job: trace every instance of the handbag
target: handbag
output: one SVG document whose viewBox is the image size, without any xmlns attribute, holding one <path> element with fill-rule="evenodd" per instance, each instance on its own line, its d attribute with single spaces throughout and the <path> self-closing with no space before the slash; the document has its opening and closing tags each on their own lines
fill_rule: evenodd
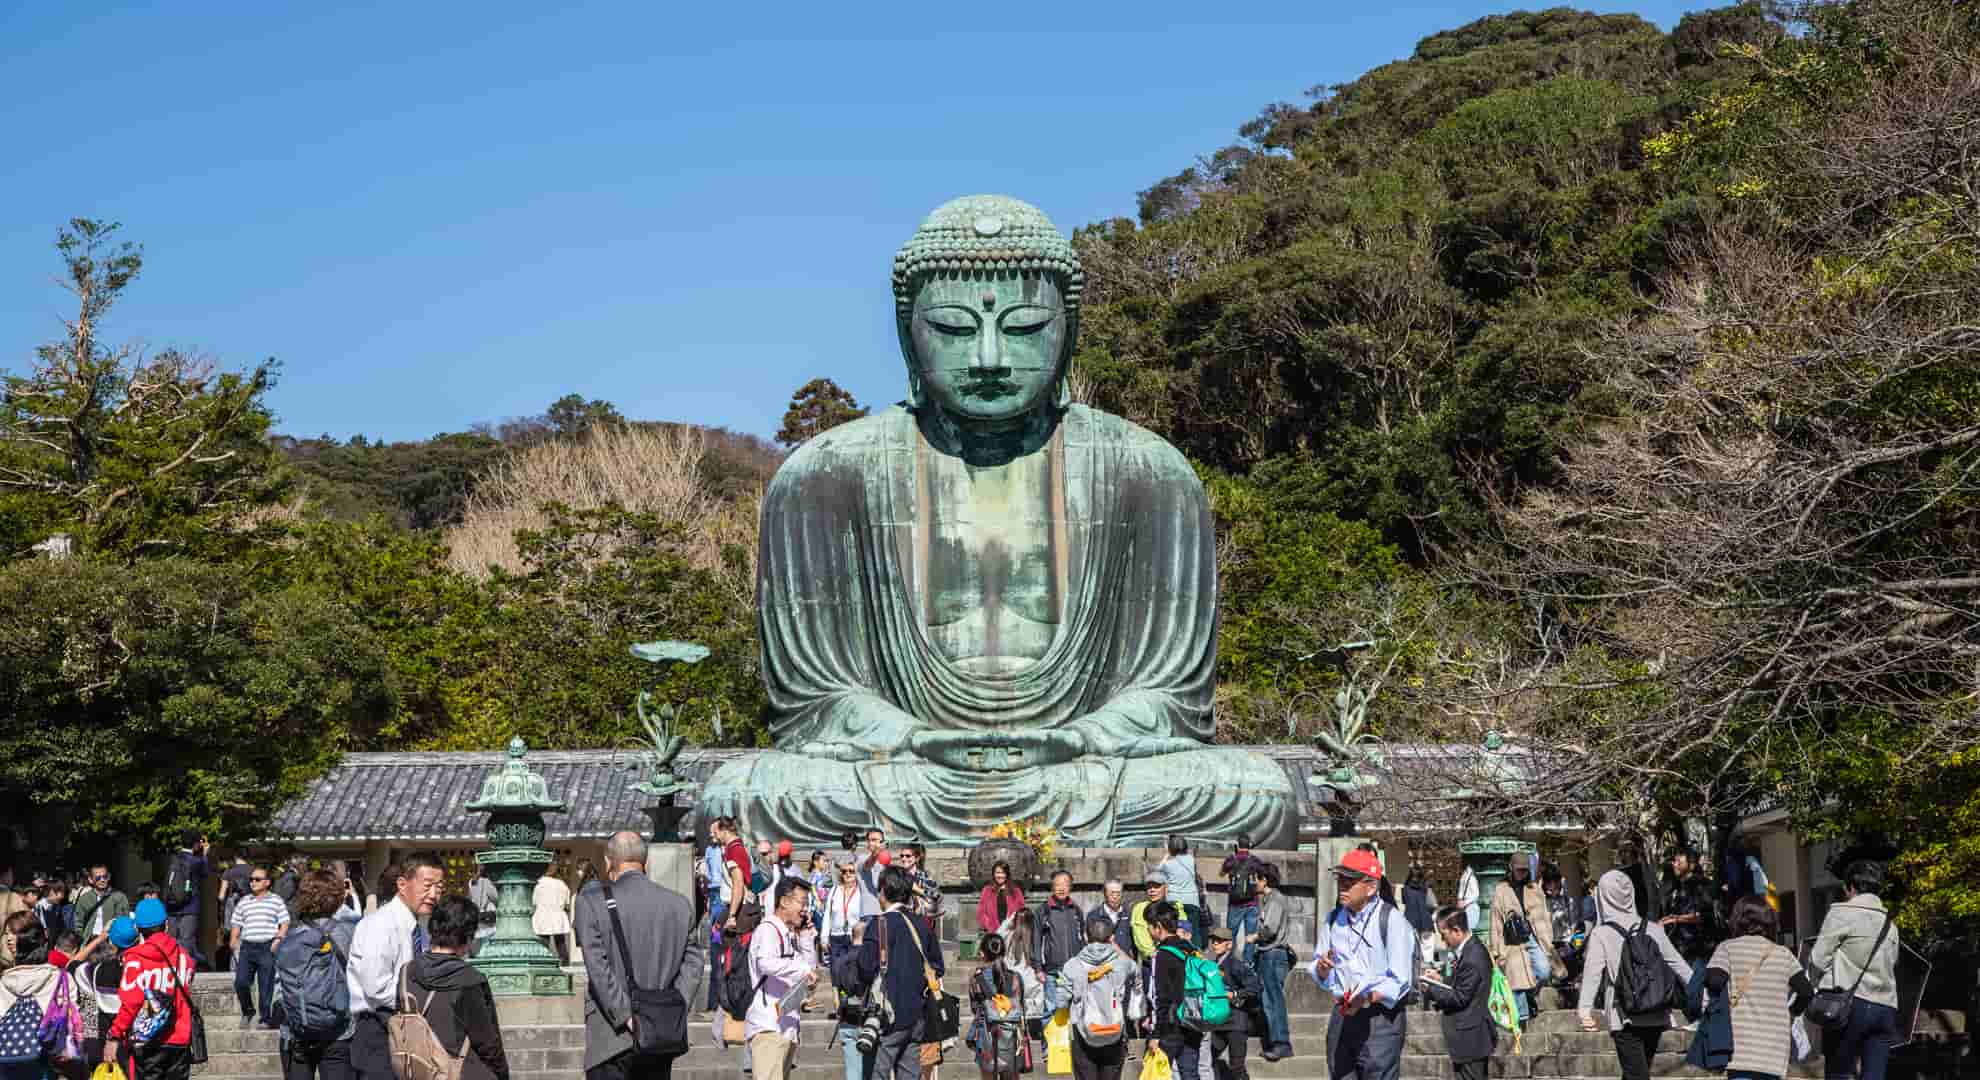
<svg viewBox="0 0 1980 1080">
<path fill-rule="evenodd" d="M 637 983 L 631 957 L 611 883 L 601 879 L 600 883 L 628 988 L 634 1053 L 643 1057 L 676 1057 L 688 1051 L 687 1019 L 688 1007 L 684 996 L 676 988 L 642 989 Z"/>
<path fill-rule="evenodd" d="M 1852 1002 L 1856 991 L 1867 972 L 1868 963 L 1873 961 L 1891 926 L 1891 916 L 1886 912 L 1884 921 L 1866 958 L 1866 963 L 1848 990 L 1833 986 L 1817 991 L 1806 1011 L 1806 1016 L 1825 1029 L 1839 1031 L 1847 1026 L 1852 1009 Z M 1834 971 L 1833 959 L 1829 971 Z"/>
<path fill-rule="evenodd" d="M 927 955 L 913 921 L 913 917 L 903 912 L 903 919 L 922 959 L 922 970 L 926 986 L 924 1007 L 922 1012 L 920 1042 L 924 1044 L 937 1044 L 957 1037 L 960 1030 L 960 1003 L 958 998 L 942 989 L 940 980 L 927 960 Z M 886 940 L 883 917 L 881 943 L 883 970 L 885 963 Z"/>
<path fill-rule="evenodd" d="M 1530 922 L 1525 916 L 1523 895 L 1524 885 L 1514 887 L 1517 909 L 1503 916 L 1501 940 L 1506 946 L 1523 946 L 1535 939 Z"/>
</svg>

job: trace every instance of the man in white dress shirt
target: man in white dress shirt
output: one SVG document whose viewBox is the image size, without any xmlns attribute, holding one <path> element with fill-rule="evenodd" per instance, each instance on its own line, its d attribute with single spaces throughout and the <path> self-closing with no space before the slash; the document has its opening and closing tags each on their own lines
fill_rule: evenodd
<svg viewBox="0 0 1980 1080">
<path fill-rule="evenodd" d="M 437 855 L 422 851 L 403 858 L 397 866 L 395 895 L 358 923 L 350 948 L 347 981 L 355 1028 L 351 1048 L 352 1072 L 361 1080 L 395 1080 L 384 1019 L 398 1008 L 398 972 L 415 956 L 426 951 L 425 932 L 419 920 L 430 914 L 441 893 L 446 872 Z"/>
<path fill-rule="evenodd" d="M 801 1026 L 800 1008 L 782 1009 L 779 1003 L 796 985 L 815 986 L 816 930 L 811 924 L 808 881 L 795 876 L 783 878 L 773 887 L 773 917 L 766 919 L 752 936 L 750 950 L 751 974 L 758 987 L 745 1017 L 745 1035 L 756 1080 L 785 1080 L 794 1069 Z"/>
</svg>

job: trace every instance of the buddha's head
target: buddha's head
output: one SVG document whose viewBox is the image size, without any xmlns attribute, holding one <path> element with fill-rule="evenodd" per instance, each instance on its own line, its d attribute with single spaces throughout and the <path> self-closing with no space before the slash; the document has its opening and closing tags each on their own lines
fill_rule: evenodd
<svg viewBox="0 0 1980 1080">
<path fill-rule="evenodd" d="M 1038 208 L 1005 196 L 980 195 L 954 199 L 933 211 L 896 255 L 893 274 L 899 335 L 909 374 L 909 405 L 917 409 L 933 406 L 963 426 L 999 427 L 1066 404 L 1065 376 L 1075 341 L 1083 276 L 1075 250 Z"/>
</svg>

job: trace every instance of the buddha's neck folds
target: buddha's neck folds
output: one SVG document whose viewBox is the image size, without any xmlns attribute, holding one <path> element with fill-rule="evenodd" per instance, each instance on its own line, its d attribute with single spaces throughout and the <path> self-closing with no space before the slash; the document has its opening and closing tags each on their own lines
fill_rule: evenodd
<svg viewBox="0 0 1980 1080">
<path fill-rule="evenodd" d="M 931 403 L 916 409 L 917 422 L 923 437 L 937 451 L 960 458 L 970 466 L 987 467 L 999 466 L 1040 451 L 1050 440 L 1062 415 L 1062 409 L 1049 402 L 1034 410 L 1000 423 L 958 418 Z"/>
</svg>

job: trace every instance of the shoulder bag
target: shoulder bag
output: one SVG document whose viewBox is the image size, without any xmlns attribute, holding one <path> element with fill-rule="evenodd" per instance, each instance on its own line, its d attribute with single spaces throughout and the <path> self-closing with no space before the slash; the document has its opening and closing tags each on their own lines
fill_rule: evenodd
<svg viewBox="0 0 1980 1080">
<path fill-rule="evenodd" d="M 1733 1008 L 1737 1008 L 1748 992 L 1754 980 L 1778 947 L 1769 943 L 1769 948 L 1764 951 L 1758 962 L 1752 965 L 1744 977 L 1732 987 L 1728 997 L 1728 1004 Z"/>
<path fill-rule="evenodd" d="M 1854 995 L 1866 975 L 1869 964 L 1873 962 L 1891 925 L 1891 916 L 1886 911 L 1883 922 L 1856 980 L 1847 990 L 1833 986 L 1818 991 L 1806 1011 L 1808 1017 L 1825 1029 L 1839 1031 L 1847 1026 L 1851 1012 Z M 1833 959 L 1829 971 L 1834 972 Z M 1842 948 L 1838 944 L 1838 955 Z"/>
<path fill-rule="evenodd" d="M 676 988 L 642 989 L 637 983 L 629 950 L 611 883 L 601 879 L 600 883 L 627 984 L 634 1052 L 641 1057 L 678 1057 L 688 1051 L 687 1019 L 688 1007 L 683 995 Z"/>
<path fill-rule="evenodd" d="M 1501 939 L 1506 946 L 1523 946 L 1534 939 L 1532 927 L 1525 914 L 1523 894 L 1524 884 L 1517 886 L 1507 885 L 1515 897 L 1515 908 L 1503 916 Z"/>
<path fill-rule="evenodd" d="M 205 1064 L 208 1059 L 208 1041 L 202 1013 L 197 1003 L 181 979 L 177 963 L 167 963 L 174 982 L 176 995 L 185 1002 L 190 1014 L 190 1040 L 188 1046 L 189 1061 L 193 1064 Z M 169 1030 L 161 1037 L 161 1042 L 169 1037 Z"/>
</svg>

